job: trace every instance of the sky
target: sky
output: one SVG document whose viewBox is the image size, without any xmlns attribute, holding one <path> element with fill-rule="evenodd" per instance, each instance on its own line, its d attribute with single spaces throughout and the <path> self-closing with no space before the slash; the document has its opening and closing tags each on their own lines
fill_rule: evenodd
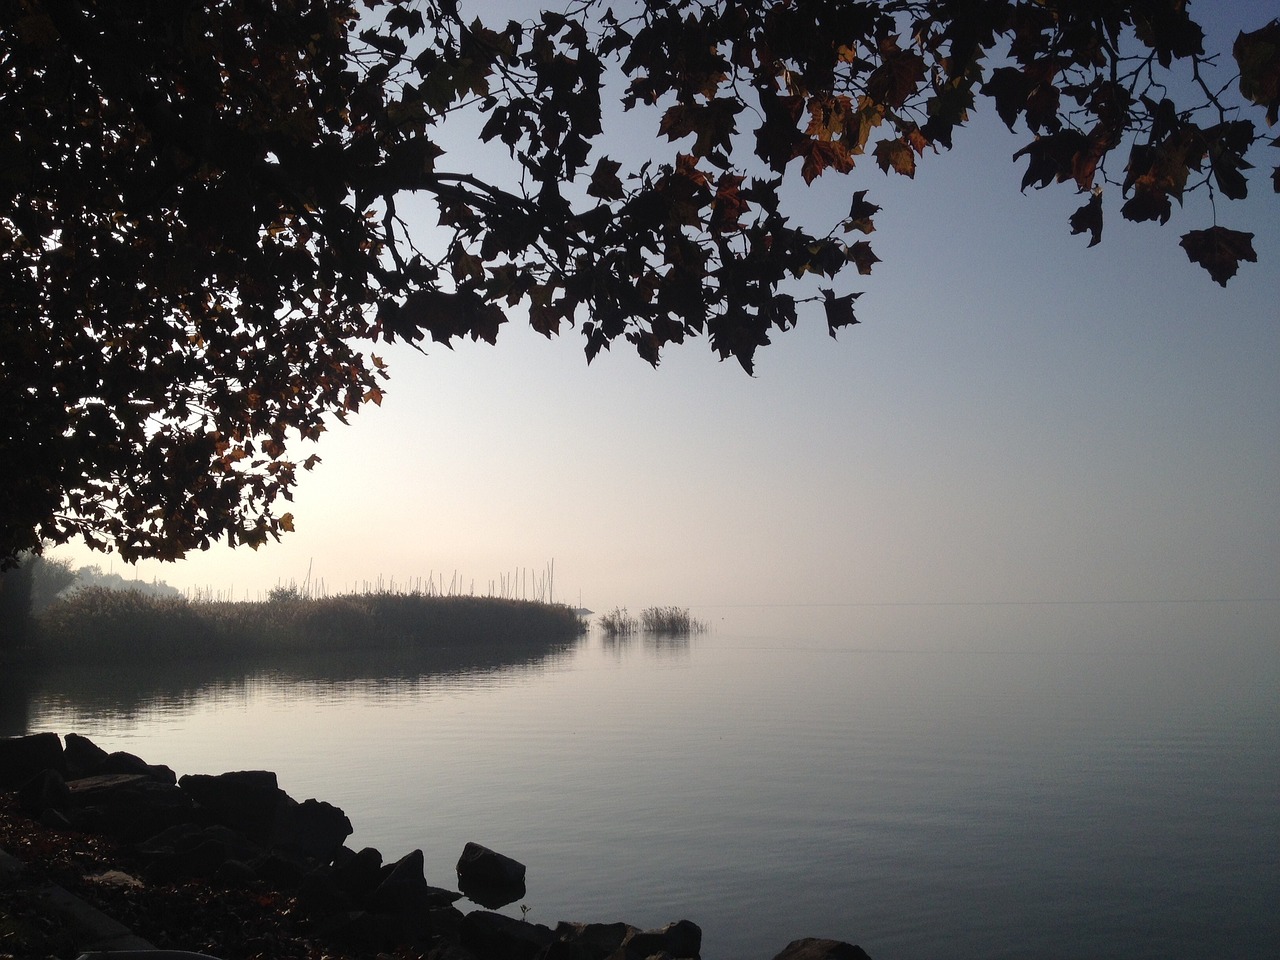
<svg viewBox="0 0 1280 960">
<path fill-rule="evenodd" d="M 531 585 L 553 562 L 555 599 L 601 611 L 615 606 L 1168 600 L 1280 598 L 1280 200 L 1270 190 L 1271 156 L 1258 161 L 1248 202 L 1219 204 L 1218 223 L 1254 233 L 1259 258 L 1222 289 L 1177 246 L 1180 233 L 1213 222 L 1206 202 L 1191 198 L 1167 227 L 1124 223 L 1111 187 L 1103 242 L 1090 250 L 1065 222 L 1082 200 L 1066 187 L 1019 193 L 1023 165 L 1010 160 L 1030 135 L 1010 134 L 982 102 L 952 153 L 923 158 L 914 181 L 883 175 L 868 156 L 849 177 L 828 176 L 795 195 L 797 217 L 823 223 L 860 188 L 881 208 L 871 240 L 880 259 L 871 276 L 842 279 L 839 292 L 861 290 L 857 325 L 830 339 L 820 305 L 802 308 L 800 325 L 757 354 L 755 377 L 715 358 L 705 339 L 670 348 L 655 371 L 622 344 L 587 365 L 575 330 L 548 342 L 512 316 L 495 345 L 377 349 L 392 367 L 385 401 L 328 432 L 314 449 L 324 462 L 302 480 L 292 507 L 297 532 L 257 551 L 217 547 L 175 563 L 141 562 L 132 570 L 115 557 L 63 546 L 50 555 L 221 597 L 256 599 L 274 585 L 320 581 L 329 593 L 443 577 L 482 594 L 514 572 Z M 1194 4 L 1219 49 L 1275 14 L 1267 2 Z M 493 158 L 474 145 L 452 159 L 481 170 Z M 624 136 L 652 137 L 651 116 Z"/>
</svg>

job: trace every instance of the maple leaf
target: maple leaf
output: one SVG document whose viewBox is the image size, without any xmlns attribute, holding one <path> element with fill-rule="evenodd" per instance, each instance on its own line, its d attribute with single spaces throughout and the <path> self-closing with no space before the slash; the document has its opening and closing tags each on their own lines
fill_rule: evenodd
<svg viewBox="0 0 1280 960">
<path fill-rule="evenodd" d="M 671 142 L 693 133 L 696 138 L 692 151 L 694 155 L 706 157 L 719 147 L 728 153 L 732 148 L 731 138 L 736 131 L 736 115 L 744 109 L 744 103 L 734 98 L 716 98 L 707 103 L 678 103 L 669 108 L 664 114 L 659 126 L 659 132 L 667 136 Z"/>
<path fill-rule="evenodd" d="M 890 108 L 900 107 L 916 92 L 926 75 L 926 65 L 923 57 L 913 51 L 894 49 L 886 53 L 880 66 L 875 69 L 867 79 L 866 87 L 868 96 Z"/>
<path fill-rule="evenodd" d="M 1013 159 L 1018 159 L 1023 156 L 1028 157 L 1028 168 L 1020 184 L 1023 190 L 1032 185 L 1043 188 L 1055 180 L 1060 183 L 1076 178 L 1079 163 L 1078 156 L 1088 149 L 1088 141 L 1084 134 L 1074 130 L 1064 130 L 1057 133 L 1037 137 L 1032 142 L 1015 153 Z"/>
<path fill-rule="evenodd" d="M 861 292 L 852 293 L 837 297 L 832 289 L 820 288 L 823 298 L 823 305 L 829 330 L 829 334 L 833 339 L 837 337 L 837 332 L 840 328 L 861 323 L 855 316 L 853 310 L 853 303 L 860 296 Z"/>
<path fill-rule="evenodd" d="M 806 184 L 810 184 L 829 167 L 841 173 L 847 173 L 854 168 L 854 159 L 848 148 L 841 141 L 827 141 L 810 139 L 797 146 L 797 155 L 804 158 L 801 172 Z"/>
<path fill-rule="evenodd" d="M 1280 19 L 1276 19 L 1257 31 L 1239 34 L 1233 46 L 1233 55 L 1240 69 L 1239 87 L 1241 94 L 1254 103 L 1267 108 L 1267 125 L 1275 125 L 1280 117 Z"/>
<path fill-rule="evenodd" d="M 849 246 L 846 256 L 849 261 L 855 264 L 860 275 L 867 275 L 871 273 L 873 264 L 880 261 L 879 257 L 874 253 L 868 241 L 858 241 Z"/>
<path fill-rule="evenodd" d="M 1019 114 L 1026 109 L 1028 97 L 1032 88 L 1032 82 L 1022 70 L 1015 67 L 1007 66 L 996 68 L 982 86 L 982 92 L 995 100 L 997 113 L 1010 131 L 1014 130 Z"/>
<path fill-rule="evenodd" d="M 590 195 L 603 200 L 621 199 L 624 195 L 623 185 L 617 174 L 621 167 L 621 163 L 602 157 L 597 163 L 596 167 L 591 176 L 591 181 L 586 191 Z"/>
<path fill-rule="evenodd" d="M 916 156 L 911 146 L 905 139 L 900 138 L 893 140 L 881 140 L 876 146 L 874 153 L 877 163 L 882 171 L 886 173 L 891 169 L 913 180 L 916 166 Z"/>
<path fill-rule="evenodd" d="M 1241 171 L 1253 168 L 1243 157 L 1254 140 L 1254 127 L 1250 121 L 1240 120 L 1221 123 L 1203 131 L 1203 136 L 1208 145 L 1207 150 L 1215 181 L 1225 196 L 1231 199 L 1244 199 L 1247 195 L 1247 181 Z"/>
<path fill-rule="evenodd" d="M 1086 231 L 1090 232 L 1091 238 L 1088 246 L 1092 247 L 1100 242 L 1103 225 L 1103 214 L 1101 198 L 1101 191 L 1094 193 L 1087 202 L 1075 211 L 1069 219 L 1072 236 Z"/>
<path fill-rule="evenodd" d="M 1236 274 L 1240 261 L 1256 262 L 1257 257 L 1252 245 L 1253 233 L 1232 230 L 1215 225 L 1207 229 L 1187 232 L 1180 240 L 1180 244 L 1187 253 L 1189 260 L 1204 267 L 1218 284 L 1225 287 L 1229 279 Z"/>
<path fill-rule="evenodd" d="M 840 137 L 846 137 L 851 129 L 851 124 L 855 123 L 851 98 L 847 96 L 828 96 L 816 95 L 810 98 L 808 106 L 811 119 L 805 132 L 808 136 L 823 140 L 830 140 Z"/>
<path fill-rule="evenodd" d="M 712 207 L 712 212 L 708 229 L 712 233 L 718 235 L 742 230 L 741 219 L 749 210 L 749 206 L 740 189 L 745 177 L 726 173 L 721 175 L 717 183 L 716 192 Z"/>
<path fill-rule="evenodd" d="M 1124 218 L 1133 222 L 1157 221 L 1162 225 L 1168 222 L 1172 214 L 1172 204 L 1167 194 L 1155 189 L 1146 188 L 1137 190 L 1133 196 L 1121 207 L 1121 213 Z"/>
<path fill-rule="evenodd" d="M 844 226 L 845 233 L 856 230 L 865 234 L 869 234 L 875 231 L 873 220 L 874 215 L 880 211 L 880 207 L 865 200 L 866 190 L 861 190 L 853 193 L 850 211 Z"/>
</svg>

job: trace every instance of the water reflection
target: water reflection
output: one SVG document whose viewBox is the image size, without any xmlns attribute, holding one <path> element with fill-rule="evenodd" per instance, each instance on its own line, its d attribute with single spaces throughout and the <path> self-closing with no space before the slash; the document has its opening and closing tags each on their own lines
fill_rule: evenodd
<svg viewBox="0 0 1280 960">
<path fill-rule="evenodd" d="M 601 635 L 600 641 L 604 652 L 618 662 L 635 655 L 641 655 L 648 659 L 663 660 L 687 660 L 691 653 L 691 639 L 689 635 L 676 636 L 642 633 L 625 636 L 617 636 Z"/>
<path fill-rule="evenodd" d="M 29 732 L 36 717 L 45 725 L 57 716 L 73 716 L 83 723 L 134 721 L 141 717 L 180 711 L 195 703 L 212 704 L 243 701 L 263 685 L 285 686 L 313 694 L 322 699 L 336 691 L 376 694 L 406 692 L 426 682 L 477 686 L 554 669 L 570 657 L 583 641 L 567 643 L 505 642 L 413 649 L 346 651 L 228 661 L 140 662 L 129 666 L 70 664 L 48 666 L 26 665 L 10 667 L 0 677 L 0 736 L 17 736 Z"/>
</svg>

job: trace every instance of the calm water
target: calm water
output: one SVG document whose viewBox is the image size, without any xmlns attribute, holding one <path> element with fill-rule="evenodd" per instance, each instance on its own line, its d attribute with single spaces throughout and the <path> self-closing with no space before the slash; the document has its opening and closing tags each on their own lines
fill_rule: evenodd
<svg viewBox="0 0 1280 960">
<path fill-rule="evenodd" d="M 76 731 L 186 773 L 267 767 L 295 798 L 319 797 L 342 806 L 356 826 L 352 846 L 375 845 L 390 859 L 421 846 L 432 883 L 453 886 L 453 865 L 467 840 L 482 842 L 527 863 L 530 920 L 617 920 L 655 926 L 684 916 L 702 925 L 707 960 L 767 960 L 794 937 L 827 936 L 859 943 L 877 960 L 992 958 L 1274 958 L 1280 950 L 1280 603 L 1147 604 L 694 609 L 713 628 L 687 643 L 608 642 L 594 635 L 570 647 L 530 653 L 452 651 L 427 659 L 289 665 L 248 673 L 77 672 L 0 679 L 0 733 Z"/>
</svg>

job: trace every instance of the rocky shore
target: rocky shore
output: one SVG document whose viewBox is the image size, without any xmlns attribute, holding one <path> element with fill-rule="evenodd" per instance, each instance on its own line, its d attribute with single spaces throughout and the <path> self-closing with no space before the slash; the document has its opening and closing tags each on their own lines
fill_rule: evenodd
<svg viewBox="0 0 1280 960">
<path fill-rule="evenodd" d="M 388 862 L 377 849 L 345 846 L 353 828 L 344 811 L 319 799 L 296 800 L 279 788 L 275 774 L 265 770 L 177 776 L 172 769 L 122 752 L 109 752 L 78 734 L 43 733 L 0 740 L 0 844 L 22 867 L 0 878 L 13 930 L 0 930 L 0 956 L 74 956 L 95 945 L 77 941 L 39 897 L 22 898 L 23 884 L 63 887 L 161 949 L 200 951 L 225 960 L 284 958 L 339 960 L 650 960 L 700 960 L 702 934 L 697 924 L 685 919 L 648 931 L 625 923 L 561 921 L 553 928 L 493 911 L 524 896 L 524 865 L 478 844 L 467 843 L 457 862 L 458 891 L 429 886 L 420 849 Z M 761 949 L 760 960 L 870 960 L 861 948 L 844 942 L 809 938 L 794 941 L 780 951 Z M 464 896 L 479 908 L 464 913 L 457 905 Z"/>
</svg>

